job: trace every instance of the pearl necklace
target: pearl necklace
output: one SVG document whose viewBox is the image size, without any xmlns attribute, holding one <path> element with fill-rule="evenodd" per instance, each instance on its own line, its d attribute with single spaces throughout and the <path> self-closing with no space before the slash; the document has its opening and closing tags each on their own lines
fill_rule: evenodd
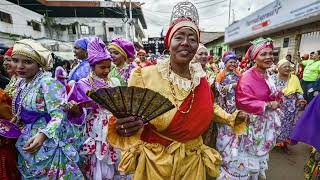
<svg viewBox="0 0 320 180">
<path fill-rule="evenodd" d="M 13 111 L 16 115 L 15 114 L 15 118 L 17 118 L 17 120 L 20 120 L 21 117 L 20 116 L 23 103 L 23 101 L 25 98 L 29 93 L 32 88 L 36 83 L 38 79 L 42 79 L 38 77 L 40 77 L 44 74 L 43 73 L 42 71 L 39 71 L 28 84 L 25 79 L 21 80 L 19 88 L 16 92 L 12 102 L 12 107 Z M 15 105 L 18 98 L 18 94 L 20 98 L 20 100 L 18 103 L 18 108 L 17 110 Z"/>
</svg>

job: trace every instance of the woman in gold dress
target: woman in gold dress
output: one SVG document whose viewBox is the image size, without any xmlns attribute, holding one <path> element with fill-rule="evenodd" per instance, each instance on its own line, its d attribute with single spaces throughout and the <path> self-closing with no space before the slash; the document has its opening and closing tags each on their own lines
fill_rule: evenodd
<svg viewBox="0 0 320 180">
<path fill-rule="evenodd" d="M 172 22 L 166 36 L 166 47 L 170 50 L 171 58 L 160 61 L 154 66 L 150 66 L 136 69 L 131 76 L 128 85 L 146 88 L 153 90 L 168 98 L 176 107 L 173 109 L 149 122 L 149 124 L 143 125 L 142 120 L 131 117 L 120 119 L 115 119 L 109 123 L 108 136 L 108 141 L 115 146 L 123 150 L 122 159 L 119 166 L 119 170 L 125 172 L 134 172 L 134 179 L 140 180 L 145 179 L 159 180 L 164 179 L 180 180 L 189 179 L 206 179 L 206 174 L 216 177 L 219 176 L 220 171 L 221 157 L 218 152 L 214 149 L 204 145 L 201 135 L 207 130 L 212 120 L 223 123 L 227 123 L 237 131 L 246 116 L 238 111 L 233 114 L 228 114 L 217 106 L 214 106 L 212 93 L 204 71 L 199 63 L 190 63 L 197 51 L 199 44 L 198 16 L 196 8 L 190 2 L 183 2 L 178 4 L 174 8 L 172 18 Z"/>
</svg>

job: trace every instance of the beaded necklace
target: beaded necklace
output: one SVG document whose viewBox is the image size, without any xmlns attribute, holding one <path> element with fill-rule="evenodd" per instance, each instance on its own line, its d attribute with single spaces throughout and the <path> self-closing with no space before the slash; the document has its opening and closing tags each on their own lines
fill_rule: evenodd
<svg viewBox="0 0 320 180">
<path fill-rule="evenodd" d="M 16 75 L 12 76 L 10 81 L 8 85 L 6 86 L 4 91 L 11 97 L 14 97 L 15 92 L 17 87 L 16 86 L 16 82 L 18 81 Z"/>
<path fill-rule="evenodd" d="M 178 97 L 176 95 L 173 84 L 170 80 L 169 82 L 170 88 L 171 89 L 171 93 L 175 102 L 174 102 L 176 107 L 180 113 L 184 114 L 188 114 L 190 111 L 192 107 L 194 100 L 195 95 L 194 91 L 193 82 L 191 82 L 191 87 L 192 87 L 190 91 L 191 91 L 192 95 L 192 97 L 189 104 L 189 108 L 186 111 L 180 110 L 179 106 L 177 102 L 178 101 L 182 101 L 186 98 L 182 99 L 178 99 Z M 170 67 L 169 66 L 169 71 L 168 75 L 170 78 L 171 71 L 172 71 Z"/>
<path fill-rule="evenodd" d="M 128 69 L 128 65 L 126 64 L 125 63 L 124 67 L 120 68 L 116 67 L 116 70 L 119 76 L 122 77 L 126 82 L 128 80 L 129 76 L 128 75 L 128 71 L 127 73 Z"/>
<path fill-rule="evenodd" d="M 16 92 L 12 102 L 12 107 L 13 111 L 16 115 L 15 114 L 15 118 L 17 118 L 17 120 L 20 120 L 21 117 L 20 116 L 23 103 L 23 102 L 25 98 L 29 93 L 32 88 L 37 82 L 43 74 L 42 70 L 41 72 L 40 70 L 33 78 L 28 84 L 25 79 L 21 80 L 19 88 Z M 18 107 L 17 110 L 15 105 L 18 98 L 19 97 L 20 97 L 20 101 L 18 103 Z M 23 87 L 25 88 L 22 88 Z"/>
<path fill-rule="evenodd" d="M 106 85 L 103 87 L 105 88 L 109 87 L 109 84 L 103 79 L 97 76 L 92 72 L 89 76 L 88 81 L 89 79 L 90 86 L 91 86 L 93 90 L 97 90 L 98 88 L 95 82 L 94 83 L 94 78 L 96 78 L 101 81 L 105 83 Z"/>
</svg>

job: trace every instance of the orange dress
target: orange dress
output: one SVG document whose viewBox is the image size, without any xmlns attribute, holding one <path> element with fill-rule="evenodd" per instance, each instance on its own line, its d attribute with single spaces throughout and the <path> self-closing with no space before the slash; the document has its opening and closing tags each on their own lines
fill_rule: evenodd
<svg viewBox="0 0 320 180">
<path fill-rule="evenodd" d="M 15 140 L 4 138 L 0 136 L 0 179 L 3 180 L 16 180 L 20 179 L 20 174 L 17 168 L 17 153 L 15 147 Z M 3 119 L 9 120 L 12 118 L 11 101 L 12 101 L 10 97 L 3 91 L 5 90 L 0 89 L 0 118 Z"/>
</svg>

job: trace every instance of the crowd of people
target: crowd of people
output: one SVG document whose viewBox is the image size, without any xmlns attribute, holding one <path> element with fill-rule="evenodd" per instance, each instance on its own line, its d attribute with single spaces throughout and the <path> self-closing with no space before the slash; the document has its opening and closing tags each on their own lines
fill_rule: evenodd
<svg viewBox="0 0 320 180">
<path fill-rule="evenodd" d="M 23 39 L 16 42 L 13 47 L 6 51 L 3 62 L 5 69 L 1 74 L 0 107 L 0 179 L 92 179 L 96 180 L 123 179 L 205 179 L 209 175 L 221 180 L 251 180 L 266 179 L 270 151 L 274 148 L 290 154 L 290 146 L 300 141 L 314 147 L 305 168 L 305 177 L 310 180 L 319 178 L 320 158 L 320 144 L 319 131 L 320 107 L 320 54 L 303 55 L 302 59 L 294 63 L 290 55 L 275 64 L 273 54 L 273 41 L 268 38 L 259 38 L 253 41 L 243 59 L 231 51 L 226 52 L 219 61 L 209 53 L 206 47 L 200 43 L 199 21 L 195 7 L 191 3 L 183 2 L 175 6 L 169 28 L 165 40 L 165 45 L 171 56 L 148 60 L 146 51 L 142 49 L 136 51 L 133 43 L 123 38 L 115 38 L 108 45 L 98 37 L 82 38 L 74 42 L 75 62 L 63 61 L 53 66 L 52 53 L 35 40 Z M 150 89 L 161 94 L 172 102 L 175 108 L 144 125 L 142 117 L 132 116 L 118 119 L 110 112 L 87 96 L 87 91 L 118 86 L 132 86 Z M 298 122 L 297 112 L 306 108 Z M 182 13 L 181 8 L 187 8 L 189 13 Z M 17 126 L 20 132 L 14 131 Z"/>
</svg>

